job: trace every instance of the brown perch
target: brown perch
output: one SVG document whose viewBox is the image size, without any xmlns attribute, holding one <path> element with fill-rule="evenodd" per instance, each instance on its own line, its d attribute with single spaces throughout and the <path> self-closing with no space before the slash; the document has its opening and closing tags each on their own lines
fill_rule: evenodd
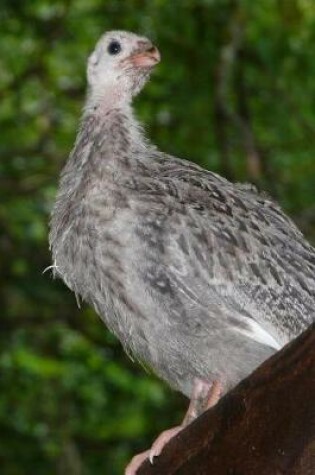
<svg viewBox="0 0 315 475">
<path fill-rule="evenodd" d="M 269 359 L 221 400 L 214 408 L 206 412 L 168 443 L 160 456 L 154 462 L 153 466 L 147 460 L 138 470 L 137 475 L 273 475 L 315 475 L 315 323 L 308 330 Z"/>
</svg>

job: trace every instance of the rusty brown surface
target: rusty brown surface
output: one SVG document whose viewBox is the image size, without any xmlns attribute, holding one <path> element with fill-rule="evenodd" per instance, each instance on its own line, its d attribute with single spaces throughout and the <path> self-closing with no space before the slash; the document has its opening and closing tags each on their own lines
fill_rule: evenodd
<svg viewBox="0 0 315 475">
<path fill-rule="evenodd" d="M 315 323 L 311 328 L 259 367 L 256 371 L 222 399 L 215 407 L 202 415 L 168 444 L 152 467 L 147 460 L 138 471 L 138 475 L 207 475 L 315 475 Z"/>
</svg>

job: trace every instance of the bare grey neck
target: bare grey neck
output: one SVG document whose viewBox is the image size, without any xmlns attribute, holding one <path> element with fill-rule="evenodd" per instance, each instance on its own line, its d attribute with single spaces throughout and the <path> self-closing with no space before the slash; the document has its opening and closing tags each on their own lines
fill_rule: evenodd
<svg viewBox="0 0 315 475">
<path fill-rule="evenodd" d="M 82 119 L 81 133 L 84 133 L 85 125 L 93 122 L 95 129 L 92 131 L 94 136 L 102 134 L 107 137 L 109 144 L 115 145 L 115 149 L 121 144 L 126 150 L 127 144 L 133 150 L 143 150 L 147 148 L 149 143 L 145 137 L 142 128 L 134 115 L 131 103 L 131 97 L 127 97 L 113 90 L 107 90 L 106 94 L 94 93 L 93 94 L 89 91 Z"/>
<path fill-rule="evenodd" d="M 119 169 L 121 164 L 134 163 L 136 164 L 138 160 L 143 161 L 147 155 L 147 151 L 154 147 L 146 140 L 141 127 L 135 118 L 130 104 L 119 105 L 105 108 L 103 104 L 92 104 L 88 102 L 84 110 L 79 130 L 74 147 L 70 156 L 64 169 L 65 174 L 70 173 L 76 173 L 80 175 L 85 170 L 85 166 L 90 164 L 94 170 L 102 168 L 111 169 Z"/>
</svg>

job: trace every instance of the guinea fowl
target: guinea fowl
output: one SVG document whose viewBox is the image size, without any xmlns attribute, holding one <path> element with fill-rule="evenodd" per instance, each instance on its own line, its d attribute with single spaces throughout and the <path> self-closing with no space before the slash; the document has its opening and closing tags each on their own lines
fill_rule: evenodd
<svg viewBox="0 0 315 475">
<path fill-rule="evenodd" d="M 107 326 L 119 339 L 127 352 L 150 367 L 158 375 L 192 400 L 183 425 L 185 425 L 253 370 L 263 361 L 304 330 L 315 318 L 315 251 L 292 222 L 274 202 L 247 186 L 234 184 L 215 174 L 187 161 L 164 154 L 148 141 L 133 114 L 131 106 L 132 98 L 140 92 L 160 58 L 158 49 L 147 39 L 128 32 L 112 31 L 102 37 L 88 61 L 88 92 L 80 127 L 74 148 L 62 172 L 57 200 L 52 213 L 50 239 L 55 275 L 61 277 L 69 288 L 94 307 Z M 125 472 L 132 475 L 145 457 L 158 455 L 166 440 L 179 431 L 181 426 L 162 435 L 147 452 L 133 459 Z"/>
</svg>

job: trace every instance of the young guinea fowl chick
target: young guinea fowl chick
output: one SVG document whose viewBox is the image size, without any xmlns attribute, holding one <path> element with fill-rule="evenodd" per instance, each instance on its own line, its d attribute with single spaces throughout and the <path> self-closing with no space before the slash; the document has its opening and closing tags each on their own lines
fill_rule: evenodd
<svg viewBox="0 0 315 475">
<path fill-rule="evenodd" d="M 131 107 L 132 98 L 141 90 L 160 57 L 158 49 L 147 39 L 128 32 L 112 31 L 102 37 L 88 61 L 88 94 L 75 146 L 62 172 L 58 194 L 51 221 L 50 244 L 52 250 L 54 274 L 62 278 L 68 287 L 93 306 L 111 331 L 118 337 L 128 353 L 143 361 L 174 388 L 186 395 L 191 401 L 183 426 L 216 402 L 218 398 L 251 372 L 263 361 L 305 329 L 315 318 L 315 252 L 292 222 L 277 205 L 251 188 L 236 184 L 187 161 L 164 154 L 147 140 L 133 115 Z M 158 455 L 166 441 L 180 430 L 181 425 L 159 437 L 150 450 L 134 458 L 125 472 L 133 475 L 145 457 Z"/>
</svg>

